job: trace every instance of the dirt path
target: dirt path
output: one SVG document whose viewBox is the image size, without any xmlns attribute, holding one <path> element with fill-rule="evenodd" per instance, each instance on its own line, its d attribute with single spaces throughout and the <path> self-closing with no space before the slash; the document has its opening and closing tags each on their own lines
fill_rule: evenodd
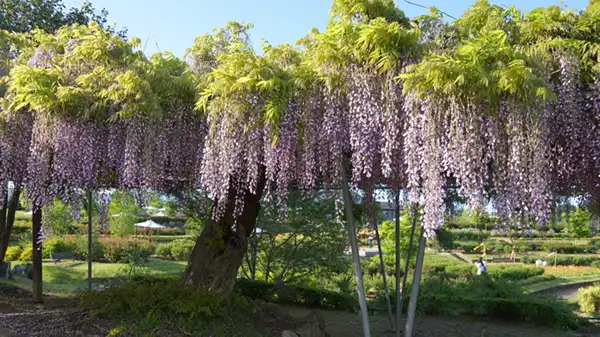
<svg viewBox="0 0 600 337">
<path fill-rule="evenodd" d="M 513 324 L 493 321 L 485 318 L 478 319 L 454 318 L 422 317 L 416 319 L 413 337 L 420 337 L 512 337 L 516 336 L 523 337 L 585 337 L 600 336 L 600 330 L 595 327 L 586 331 L 569 332 L 552 330 L 548 328 L 524 324 Z M 346 312 L 319 310 L 327 324 L 327 329 L 332 337 L 363 337 L 363 332 L 359 315 Z M 379 315 L 370 316 L 371 332 L 372 336 L 383 337 L 391 337 L 396 336 L 391 328 L 387 315 Z M 294 308 L 290 314 L 299 317 L 308 313 L 307 309 Z M 405 320 L 401 324 L 404 326 Z"/>
<path fill-rule="evenodd" d="M 585 288 L 598 282 L 585 282 L 581 283 L 560 286 L 544 290 L 539 293 L 547 293 L 551 294 L 569 301 L 576 300 L 578 293 L 579 289 Z"/>
</svg>

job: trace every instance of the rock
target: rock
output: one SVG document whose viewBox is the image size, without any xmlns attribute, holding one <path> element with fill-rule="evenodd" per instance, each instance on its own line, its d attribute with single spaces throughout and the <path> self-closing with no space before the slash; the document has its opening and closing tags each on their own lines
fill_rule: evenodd
<svg viewBox="0 0 600 337">
<path fill-rule="evenodd" d="M 325 320 L 317 312 L 313 312 L 305 319 L 305 323 L 296 330 L 297 335 L 300 337 L 330 337 L 330 334 L 327 332 Z"/>
<path fill-rule="evenodd" d="M 33 264 L 29 263 L 28 264 L 20 265 L 15 266 L 12 271 L 12 274 L 15 275 L 26 277 L 30 279 L 32 279 L 33 274 L 32 271 L 32 265 Z"/>
<path fill-rule="evenodd" d="M 8 279 L 12 279 L 11 266 L 11 262 L 2 262 L 4 263 L 0 264 L 0 278 Z"/>
<path fill-rule="evenodd" d="M 286 330 L 282 333 L 281 337 L 300 337 L 297 334 L 291 331 L 287 330 Z"/>
</svg>

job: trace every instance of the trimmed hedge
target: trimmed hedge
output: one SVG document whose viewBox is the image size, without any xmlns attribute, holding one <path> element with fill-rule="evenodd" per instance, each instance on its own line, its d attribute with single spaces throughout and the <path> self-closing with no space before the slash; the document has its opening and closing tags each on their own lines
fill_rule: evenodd
<svg viewBox="0 0 600 337">
<path fill-rule="evenodd" d="M 18 259 L 20 261 L 29 262 L 27 261 L 32 261 L 33 253 L 33 249 L 32 247 L 28 247 L 22 252 Z"/>
<path fill-rule="evenodd" d="M 570 254 L 595 253 L 600 250 L 600 241 L 596 240 L 586 241 L 582 243 L 563 240 L 539 240 L 541 239 L 531 240 L 519 239 L 514 242 L 514 248 L 516 252 L 530 252 L 534 251 L 543 252 L 555 251 L 561 254 Z M 510 253 L 513 248 L 510 243 L 502 240 L 490 240 L 485 242 L 487 253 Z M 458 250 L 462 249 L 466 252 L 472 252 L 475 247 L 481 243 L 481 241 L 454 241 L 451 248 Z"/>
<path fill-rule="evenodd" d="M 592 314 L 596 313 L 600 311 L 600 285 L 595 283 L 594 285 L 584 288 L 579 289 L 578 294 L 578 302 L 581 312 L 586 313 Z"/>
<path fill-rule="evenodd" d="M 5 261 L 15 261 L 19 259 L 23 252 L 23 250 L 18 246 L 10 246 L 12 247 L 8 247 L 5 256 Z"/>
<path fill-rule="evenodd" d="M 76 249 L 77 245 L 74 239 L 67 239 L 53 238 L 44 241 L 42 248 L 42 255 L 43 259 L 49 259 L 51 254 L 67 252 L 72 252 Z"/>
<path fill-rule="evenodd" d="M 549 264 L 554 265 L 555 259 L 557 265 L 566 266 L 585 266 L 600 267 L 600 257 L 595 255 L 585 256 L 569 256 L 560 255 L 548 259 Z M 530 264 L 534 264 L 540 258 L 527 256 L 522 259 L 522 263 Z"/>
<path fill-rule="evenodd" d="M 420 290 L 417 310 L 423 315 L 452 316 L 466 316 L 483 317 L 510 322 L 525 322 L 547 326 L 563 330 L 575 329 L 579 327 L 582 322 L 574 313 L 570 305 L 551 295 L 535 294 L 525 294 L 517 284 L 500 281 L 493 281 L 486 277 L 478 277 L 472 281 L 456 283 L 443 282 L 438 279 L 429 279 L 424 282 Z M 406 294 L 403 303 L 405 309 L 408 305 L 411 294 Z M 392 308 L 395 308 L 395 292 L 391 291 Z"/>
<path fill-rule="evenodd" d="M 488 267 L 488 274 L 494 278 L 498 280 L 513 281 L 519 281 L 542 275 L 544 272 L 544 267 L 525 267 L 521 265 L 515 264 L 494 264 Z"/>
<path fill-rule="evenodd" d="M 102 247 L 103 255 L 105 259 L 112 263 L 128 263 L 138 258 L 145 260 L 154 253 L 155 245 L 147 241 L 141 240 L 136 241 L 128 238 L 101 238 L 100 243 Z"/>
<path fill-rule="evenodd" d="M 172 260 L 183 261 L 188 260 L 190 254 L 196 243 L 192 240 L 184 239 L 178 239 L 171 242 L 158 244 L 155 251 L 155 255 L 160 258 Z"/>
<path fill-rule="evenodd" d="M 256 299 L 283 304 L 295 304 L 313 308 L 319 308 L 335 310 L 339 310 L 356 311 L 357 305 L 357 301 L 351 296 L 344 294 L 327 290 L 298 285 L 278 285 L 261 281 L 256 281 L 244 279 L 238 279 L 235 285 L 234 291 L 238 294 L 249 298 Z"/>
</svg>

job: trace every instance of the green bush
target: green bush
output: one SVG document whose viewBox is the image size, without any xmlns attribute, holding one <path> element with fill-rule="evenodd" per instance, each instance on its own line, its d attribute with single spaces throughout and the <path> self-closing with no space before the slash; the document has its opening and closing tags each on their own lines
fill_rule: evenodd
<svg viewBox="0 0 600 337">
<path fill-rule="evenodd" d="M 461 249 L 465 251 L 466 252 L 472 252 L 474 248 L 478 246 L 481 242 L 473 241 L 454 241 L 453 243 L 454 249 Z"/>
<path fill-rule="evenodd" d="M 352 296 L 327 290 L 297 285 L 287 285 L 279 286 L 275 284 L 252 280 L 240 279 L 235 283 L 235 292 L 240 295 L 255 299 L 259 299 L 270 302 L 274 302 L 284 304 L 291 304 L 300 305 L 313 308 L 322 308 L 326 309 L 356 311 L 357 302 Z"/>
<path fill-rule="evenodd" d="M 15 219 L 11 233 L 11 235 L 17 235 L 29 232 L 31 232 L 32 225 L 30 221 L 16 220 Z"/>
<path fill-rule="evenodd" d="M 171 255 L 173 259 L 180 261 L 186 261 L 189 257 L 192 250 L 194 248 L 195 242 L 191 240 L 183 239 L 178 239 L 171 242 Z"/>
<path fill-rule="evenodd" d="M 23 250 L 18 246 L 10 246 L 12 247 L 8 247 L 5 256 L 5 260 L 8 261 L 15 261 L 19 259 L 23 252 Z"/>
<path fill-rule="evenodd" d="M 419 312 L 426 315 L 487 317 L 512 322 L 525 322 L 549 326 L 560 329 L 575 329 L 580 325 L 580 321 L 574 313 L 570 305 L 551 295 L 533 294 L 525 294 L 517 284 L 500 281 L 493 281 L 485 277 L 480 277 L 468 282 L 459 282 L 455 283 L 443 282 L 437 279 L 429 279 L 425 281 L 419 294 L 418 307 Z M 410 294 L 406 295 L 403 305 L 407 304 L 410 298 Z"/>
<path fill-rule="evenodd" d="M 32 247 L 28 247 L 22 252 L 18 259 L 20 261 L 32 261 L 33 249 Z"/>
<path fill-rule="evenodd" d="M 567 266 L 600 266 L 600 257 L 594 255 L 584 256 L 571 256 L 559 255 L 549 259 L 549 263 L 554 264 L 556 260 L 556 265 Z M 522 259 L 522 263 L 527 263 L 534 264 L 539 257 L 533 257 L 527 256 Z"/>
<path fill-rule="evenodd" d="M 57 238 L 51 238 L 43 242 L 42 255 L 43 259 L 50 259 L 50 254 L 66 252 L 73 252 L 76 247 L 76 241 Z"/>
<path fill-rule="evenodd" d="M 546 251 L 555 252 L 563 254 L 574 254 L 587 253 L 589 248 L 587 245 L 575 245 L 571 243 L 567 243 L 550 241 L 545 243 L 541 245 L 541 250 Z"/>
<path fill-rule="evenodd" d="M 212 336 L 259 336 L 253 325 L 252 319 L 257 308 L 246 299 L 234 296 L 226 302 L 213 294 L 201 291 L 191 286 L 179 286 L 176 281 L 172 281 L 168 279 L 144 279 L 140 281 L 128 282 L 119 286 L 111 286 L 101 292 L 85 291 L 79 294 L 82 306 L 100 317 L 122 321 L 132 335 L 166 335 L 175 330 L 184 331 L 187 335 Z"/>
<path fill-rule="evenodd" d="M 87 235 L 80 235 L 75 238 L 75 247 L 73 251 L 75 260 L 87 260 L 88 256 L 88 239 Z M 102 260 L 103 256 L 103 248 L 101 244 L 97 235 L 93 235 L 92 240 L 92 261 L 98 261 Z"/>
<path fill-rule="evenodd" d="M 541 274 L 543 275 L 539 275 L 535 276 L 519 281 L 520 286 L 524 286 L 545 282 L 550 281 L 555 279 L 556 277 L 557 276 L 553 275 Z"/>
<path fill-rule="evenodd" d="M 140 258 L 145 261 L 154 251 L 154 246 L 153 244 L 143 240 L 137 241 L 125 238 L 114 238 L 102 238 L 100 242 L 102 246 L 103 255 L 105 259 L 112 263 L 129 263 L 132 257 Z"/>
<path fill-rule="evenodd" d="M 490 231 L 483 231 L 464 229 L 459 229 L 457 230 L 452 230 L 450 231 L 453 240 L 462 241 L 476 241 L 487 240 L 490 236 Z"/>
<path fill-rule="evenodd" d="M 588 313 L 592 314 L 600 311 L 600 284 L 595 284 L 595 285 L 584 288 L 579 289 L 578 294 L 578 302 L 581 312 Z"/>
<path fill-rule="evenodd" d="M 172 259 L 171 250 L 171 244 L 169 243 L 158 243 L 156 247 L 155 254 L 157 257 L 165 259 Z"/>
<path fill-rule="evenodd" d="M 537 267 L 533 268 L 520 265 L 504 264 L 495 264 L 488 267 L 488 274 L 492 276 L 493 278 L 498 280 L 513 281 L 518 281 L 541 275 L 545 272 L 543 267 Z"/>
</svg>

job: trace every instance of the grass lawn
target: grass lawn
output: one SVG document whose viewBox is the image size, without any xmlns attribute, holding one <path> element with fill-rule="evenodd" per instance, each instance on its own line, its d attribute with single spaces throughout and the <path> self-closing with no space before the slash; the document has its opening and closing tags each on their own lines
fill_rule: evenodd
<svg viewBox="0 0 600 337">
<path fill-rule="evenodd" d="M 18 220 L 31 220 L 32 218 L 32 214 L 25 214 L 26 212 L 21 210 L 17 210 L 15 213 L 15 219 Z"/>
<path fill-rule="evenodd" d="M 45 293 L 57 295 L 68 295 L 79 289 L 87 286 L 87 262 L 83 261 L 69 261 L 71 260 L 55 264 L 52 262 L 44 262 L 43 267 L 43 288 Z M 183 272 L 187 262 L 183 261 L 167 261 L 154 259 L 150 259 L 141 269 L 141 273 L 148 275 L 176 275 Z M 99 263 L 93 263 L 92 268 L 92 277 L 97 279 L 100 278 L 108 278 L 122 276 L 127 274 L 129 270 L 129 266 L 125 264 Z M 2 280 L 0 282 L 16 285 L 30 290 L 32 286 L 32 281 L 26 278 L 20 277 L 15 277 L 14 281 Z M 14 266 L 23 262 L 13 262 Z M 95 284 L 101 283 L 98 280 Z"/>
</svg>

